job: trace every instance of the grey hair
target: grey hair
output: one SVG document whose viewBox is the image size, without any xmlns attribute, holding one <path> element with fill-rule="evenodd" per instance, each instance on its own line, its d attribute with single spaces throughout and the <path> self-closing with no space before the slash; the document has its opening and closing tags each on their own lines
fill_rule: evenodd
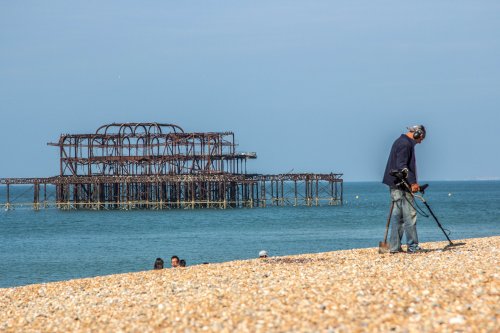
<svg viewBox="0 0 500 333">
<path fill-rule="evenodd" d="M 422 130 L 420 131 L 426 132 L 426 130 L 424 126 L 425 125 L 413 125 L 415 126 L 410 126 L 406 128 L 411 132 L 416 132 L 418 130 Z"/>
</svg>

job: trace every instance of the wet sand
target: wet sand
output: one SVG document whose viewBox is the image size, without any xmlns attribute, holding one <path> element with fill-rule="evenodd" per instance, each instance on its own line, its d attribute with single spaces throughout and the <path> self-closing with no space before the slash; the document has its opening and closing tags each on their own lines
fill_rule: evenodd
<svg viewBox="0 0 500 333">
<path fill-rule="evenodd" d="M 461 240 L 467 244 L 447 250 L 442 250 L 446 242 L 427 243 L 422 245 L 430 252 L 415 254 L 378 254 L 377 248 L 348 250 L 323 253 L 230 262 L 156 271 L 149 271 L 0 289 L 0 332 L 157 332 L 170 331 L 187 332 L 206 331 L 229 332 L 491 332 L 500 332 L 499 254 L 500 236 L 484 238 Z"/>
</svg>

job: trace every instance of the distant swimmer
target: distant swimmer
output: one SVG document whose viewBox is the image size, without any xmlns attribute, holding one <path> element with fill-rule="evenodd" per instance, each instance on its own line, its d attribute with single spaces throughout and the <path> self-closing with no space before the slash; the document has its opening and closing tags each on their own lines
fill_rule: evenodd
<svg viewBox="0 0 500 333">
<path fill-rule="evenodd" d="M 178 256 L 175 255 L 171 257 L 171 267 L 174 268 L 179 267 L 180 261 Z"/>
<path fill-rule="evenodd" d="M 156 258 L 156 260 L 154 264 L 154 269 L 156 270 L 163 269 L 164 267 L 164 262 L 162 258 Z"/>
</svg>

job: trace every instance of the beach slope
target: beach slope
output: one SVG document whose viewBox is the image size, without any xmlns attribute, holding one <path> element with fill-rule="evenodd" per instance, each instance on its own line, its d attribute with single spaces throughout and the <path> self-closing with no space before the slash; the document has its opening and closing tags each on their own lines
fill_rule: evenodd
<svg viewBox="0 0 500 333">
<path fill-rule="evenodd" d="M 237 332 L 316 332 L 499 332 L 499 262 L 500 236 L 459 241 L 467 244 L 444 251 L 445 242 L 422 244 L 430 252 L 415 254 L 378 254 L 377 248 L 359 249 L 193 266 L 184 268 L 123 274 L 11 288 L 0 289 L 0 332 L 117 332 L 121 331 L 140 332 L 170 331 L 189 332 L 200 331 Z"/>
</svg>

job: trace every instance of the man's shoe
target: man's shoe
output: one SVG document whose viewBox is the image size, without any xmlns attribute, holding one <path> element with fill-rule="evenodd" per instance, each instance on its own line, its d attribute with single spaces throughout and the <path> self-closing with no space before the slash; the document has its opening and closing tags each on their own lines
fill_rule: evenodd
<svg viewBox="0 0 500 333">
<path fill-rule="evenodd" d="M 422 247 L 418 247 L 414 249 L 408 249 L 406 253 L 410 254 L 421 253 L 427 252 L 428 251 L 421 248 Z"/>
</svg>

